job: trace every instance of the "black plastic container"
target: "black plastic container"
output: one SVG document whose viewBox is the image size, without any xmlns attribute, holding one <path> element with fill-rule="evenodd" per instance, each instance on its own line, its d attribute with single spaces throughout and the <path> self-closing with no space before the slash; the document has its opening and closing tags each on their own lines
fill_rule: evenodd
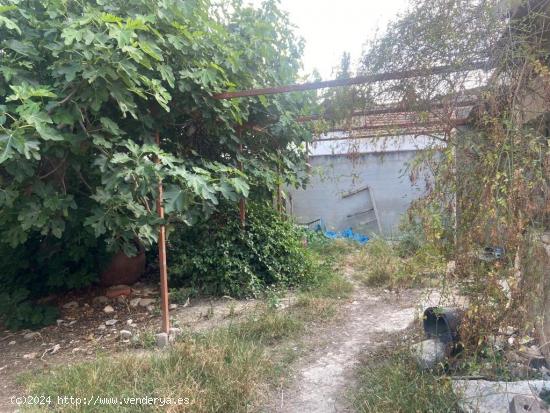
<svg viewBox="0 0 550 413">
<path fill-rule="evenodd" d="M 430 307 L 424 311 L 423 325 L 425 334 L 427 338 L 435 338 L 446 344 L 448 343 L 452 343 L 456 344 L 459 340 L 459 326 L 463 316 L 463 312 L 460 308 Z"/>
</svg>

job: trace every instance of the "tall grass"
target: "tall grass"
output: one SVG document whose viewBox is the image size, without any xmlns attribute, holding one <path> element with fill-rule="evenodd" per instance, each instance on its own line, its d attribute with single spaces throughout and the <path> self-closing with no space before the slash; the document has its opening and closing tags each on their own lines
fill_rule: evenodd
<svg viewBox="0 0 550 413">
<path fill-rule="evenodd" d="M 408 352 L 394 351 L 389 355 L 383 355 L 379 354 L 365 361 L 359 371 L 359 378 L 357 388 L 352 396 L 354 405 L 357 411 L 361 413 L 378 413 L 382 412 L 403 413 L 422 413 L 426 412 L 441 413 L 459 412 L 456 397 L 452 391 L 451 380 L 445 376 L 439 377 L 430 372 L 420 370 Z"/>
<path fill-rule="evenodd" d="M 427 244 L 421 245 L 410 254 L 403 256 L 400 244 L 394 244 L 380 237 L 376 237 L 368 241 L 365 247 L 359 250 L 354 256 L 353 262 L 356 278 L 370 286 L 393 288 L 405 288 L 423 285 L 431 285 L 436 283 L 440 275 L 444 275 L 446 261 L 440 253 Z"/>
<path fill-rule="evenodd" d="M 248 412 L 251 405 L 258 400 L 258 386 L 269 378 L 273 367 L 264 350 L 266 346 L 297 334 L 303 329 L 303 323 L 288 313 L 267 310 L 239 324 L 201 334 L 186 335 L 166 352 L 154 352 L 144 355 L 131 354 L 99 357 L 96 361 L 52 369 L 37 375 L 26 375 L 21 379 L 29 394 L 49 396 L 54 402 L 64 395 L 90 399 L 97 397 L 105 399 L 116 399 L 123 404 L 107 405 L 85 405 L 57 404 L 52 406 L 54 411 L 65 412 L 136 412 L 163 411 L 186 412 Z M 123 399 L 133 397 L 140 398 L 145 396 L 172 399 L 187 398 L 189 402 L 168 408 L 159 402 L 155 405 L 126 405 Z"/>
<path fill-rule="evenodd" d="M 316 271 L 316 277 L 310 286 L 299 291 L 297 304 L 284 310 L 278 310 L 267 305 L 261 306 L 244 321 L 205 333 L 185 335 L 168 350 L 118 355 L 104 355 L 93 361 L 61 367 L 54 367 L 41 373 L 23 375 L 21 381 L 29 395 L 48 395 L 54 403 L 49 409 L 58 412 L 165 412 L 248 412 L 261 401 L 261 390 L 278 375 L 285 374 L 286 370 L 281 364 L 293 358 L 275 354 L 278 345 L 292 338 L 298 338 L 310 321 L 330 319 L 337 312 L 339 300 L 350 295 L 351 284 L 343 279 L 335 267 L 336 262 L 348 249 L 339 245 L 333 252 L 330 245 L 323 245 L 324 255 L 312 247 Z M 177 399 L 188 399 L 188 403 L 168 406 L 158 403 L 154 405 L 126 404 L 123 397 L 151 397 Z M 97 397 L 123 402 L 121 404 L 57 404 L 58 396 L 71 396 L 89 399 Z M 27 406 L 29 411 L 40 411 L 40 409 Z"/>
</svg>

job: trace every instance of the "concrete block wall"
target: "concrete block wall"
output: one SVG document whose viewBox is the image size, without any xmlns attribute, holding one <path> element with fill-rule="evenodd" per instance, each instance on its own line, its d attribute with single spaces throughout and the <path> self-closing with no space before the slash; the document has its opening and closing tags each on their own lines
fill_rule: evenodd
<svg viewBox="0 0 550 413">
<path fill-rule="evenodd" d="M 400 220 L 412 201 L 423 195 L 424 181 L 413 186 L 406 172 L 407 163 L 413 160 L 418 151 L 397 151 L 393 152 L 356 154 L 352 157 L 345 155 L 311 156 L 312 173 L 309 185 L 305 190 L 287 189 L 291 211 L 297 222 L 303 223 L 322 218 L 328 229 L 339 230 L 351 227 L 359 232 L 370 233 L 379 233 L 374 212 L 360 213 L 373 207 L 371 196 L 374 198 L 380 220 L 380 225 L 384 236 L 391 236 L 397 233 Z M 362 191 L 343 199 L 342 195 L 364 187 L 369 186 L 369 191 Z"/>
</svg>

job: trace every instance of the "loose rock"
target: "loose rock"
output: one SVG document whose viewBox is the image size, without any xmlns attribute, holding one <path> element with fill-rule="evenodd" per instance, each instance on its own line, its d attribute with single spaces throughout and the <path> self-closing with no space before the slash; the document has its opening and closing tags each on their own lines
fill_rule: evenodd
<svg viewBox="0 0 550 413">
<path fill-rule="evenodd" d="M 40 336 L 40 333 L 38 332 L 30 332 L 26 334 L 25 333 L 24 338 L 27 340 L 31 340 Z"/>
<path fill-rule="evenodd" d="M 119 321 L 115 319 L 111 319 L 106 321 L 105 320 L 105 325 L 108 326 L 113 326 Z"/>
<path fill-rule="evenodd" d="M 143 307 L 147 307 L 151 305 L 155 302 L 155 299 L 145 298 L 141 298 L 139 302 L 139 305 Z"/>
<path fill-rule="evenodd" d="M 13 340 L 9 342 L 8 345 L 14 345 L 17 343 L 15 342 L 17 341 Z"/>
<path fill-rule="evenodd" d="M 109 305 L 108 305 L 104 307 L 103 311 L 106 313 L 113 313 L 115 311 L 113 307 Z"/>
<path fill-rule="evenodd" d="M 102 296 L 96 296 L 93 300 L 94 303 L 99 304 L 105 304 L 109 302 L 109 300 L 106 296 L 100 295 Z"/>
<path fill-rule="evenodd" d="M 137 297 L 139 298 L 134 298 L 130 300 L 129 305 L 130 303 L 130 307 L 134 308 L 138 306 L 140 304 L 141 298 Z"/>
<path fill-rule="evenodd" d="M 412 353 L 421 369 L 432 369 L 437 366 L 440 362 L 444 361 L 446 356 L 446 348 L 444 344 L 437 339 L 428 339 L 414 345 L 411 348 Z"/>
<path fill-rule="evenodd" d="M 106 291 L 106 296 L 109 298 L 114 298 L 122 296 L 127 296 L 131 295 L 132 289 L 127 285 L 117 285 L 115 286 L 109 287 Z"/>
<path fill-rule="evenodd" d="M 155 295 L 156 293 L 157 292 L 153 289 L 148 287 L 146 287 L 141 290 L 141 294 L 145 296 Z"/>
<path fill-rule="evenodd" d="M 169 306 L 169 310 L 176 310 L 178 306 L 177 304 L 170 304 Z"/>
<path fill-rule="evenodd" d="M 33 353 L 30 353 L 23 355 L 23 358 L 26 359 L 34 359 L 36 358 L 38 354 L 35 352 L 31 352 Z"/>
<path fill-rule="evenodd" d="M 43 357 L 48 353 L 52 355 L 56 353 L 60 350 L 61 346 L 59 344 L 55 344 L 54 346 L 45 350 L 42 356 Z"/>
<path fill-rule="evenodd" d="M 79 307 L 79 305 L 77 301 L 72 301 L 63 305 L 63 308 L 66 309 L 74 309 Z"/>
<path fill-rule="evenodd" d="M 156 343 L 157 347 L 162 348 L 163 348 L 169 345 L 169 337 L 167 333 L 160 333 L 156 335 Z"/>
<path fill-rule="evenodd" d="M 120 330 L 119 334 L 122 339 L 126 340 L 131 338 L 132 334 L 133 333 L 127 330 Z"/>
</svg>

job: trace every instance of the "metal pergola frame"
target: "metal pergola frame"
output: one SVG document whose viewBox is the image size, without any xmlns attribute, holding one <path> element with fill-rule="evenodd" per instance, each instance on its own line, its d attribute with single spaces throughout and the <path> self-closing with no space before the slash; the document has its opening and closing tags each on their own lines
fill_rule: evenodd
<svg viewBox="0 0 550 413">
<path fill-rule="evenodd" d="M 487 62 L 475 62 L 462 66 L 439 66 L 428 68 L 366 75 L 351 78 L 286 85 L 282 86 L 252 89 L 237 91 L 230 91 L 213 95 L 214 100 L 222 100 L 305 91 L 365 84 L 404 79 L 478 70 L 489 70 L 490 68 Z M 169 334 L 170 328 L 167 264 L 166 259 L 166 227 L 162 223 L 159 230 L 159 258 L 162 324 L 161 323 L 162 332 Z M 366 125 L 355 130 L 364 131 L 380 130 L 380 134 L 374 134 L 354 137 L 316 139 L 315 141 L 322 141 L 363 138 L 368 137 L 396 136 L 396 132 L 388 132 L 389 127 L 400 128 L 427 127 L 433 133 L 442 130 L 443 122 L 418 122 L 408 122 L 398 125 Z M 400 107 L 390 107 L 386 108 L 379 108 L 358 112 L 357 115 L 371 115 L 407 113 L 407 109 Z M 164 222 L 164 208 L 162 204 L 163 192 L 163 185 L 159 180 L 158 189 L 157 211 L 160 219 Z M 314 115 L 307 117 L 296 118 L 300 122 L 305 122 L 320 119 L 323 115 Z M 244 226 L 245 213 L 246 215 L 244 199 L 239 204 L 241 221 Z M 475 104 L 477 101 L 469 101 L 457 102 L 456 107 L 464 107 Z M 456 126 L 466 123 L 466 118 L 452 120 Z M 429 108 L 444 108 L 444 103 L 433 103 Z M 156 142 L 160 149 L 160 134 L 156 132 Z"/>
</svg>

